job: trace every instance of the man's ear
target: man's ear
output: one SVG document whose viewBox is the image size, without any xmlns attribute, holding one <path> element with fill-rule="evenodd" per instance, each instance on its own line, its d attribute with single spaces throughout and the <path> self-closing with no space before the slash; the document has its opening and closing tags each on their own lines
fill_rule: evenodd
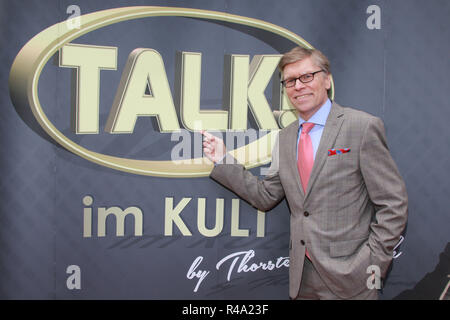
<svg viewBox="0 0 450 320">
<path fill-rule="evenodd" d="M 331 76 L 330 74 L 326 74 L 325 84 L 326 90 L 330 90 L 331 86 Z"/>
</svg>

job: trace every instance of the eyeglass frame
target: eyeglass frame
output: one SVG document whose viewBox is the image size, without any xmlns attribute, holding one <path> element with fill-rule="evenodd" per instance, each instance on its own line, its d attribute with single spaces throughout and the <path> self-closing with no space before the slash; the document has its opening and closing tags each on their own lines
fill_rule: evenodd
<svg viewBox="0 0 450 320">
<path fill-rule="evenodd" d="M 284 80 L 280 81 L 283 86 L 283 87 L 288 88 L 294 87 L 296 84 L 297 80 L 298 80 L 302 83 L 308 83 L 313 81 L 314 79 L 315 74 L 319 73 L 320 72 L 327 72 L 323 69 L 310 73 L 303 74 L 296 78 Z M 303 81 L 301 78 L 306 76 L 310 76 L 311 74 L 312 76 L 311 80 L 307 81 Z M 293 81 L 293 85 L 289 86 L 286 86 L 286 81 Z"/>
</svg>

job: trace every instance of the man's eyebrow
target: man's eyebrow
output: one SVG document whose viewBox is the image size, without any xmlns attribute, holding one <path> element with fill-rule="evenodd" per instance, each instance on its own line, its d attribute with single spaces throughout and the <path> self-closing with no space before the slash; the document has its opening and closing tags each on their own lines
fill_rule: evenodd
<svg viewBox="0 0 450 320">
<path fill-rule="evenodd" d="M 302 73 L 296 76 L 285 77 L 285 80 L 295 78 L 297 78 L 301 76 L 307 74 L 315 72 L 313 71 L 308 71 L 303 73 Z"/>
</svg>

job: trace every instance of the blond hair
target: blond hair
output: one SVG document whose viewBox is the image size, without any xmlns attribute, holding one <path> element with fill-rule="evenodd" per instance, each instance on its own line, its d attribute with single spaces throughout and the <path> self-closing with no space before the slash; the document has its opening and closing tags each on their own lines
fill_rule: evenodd
<svg viewBox="0 0 450 320">
<path fill-rule="evenodd" d="M 318 67 L 322 69 L 328 74 L 330 74 L 330 63 L 327 57 L 323 53 L 316 49 L 310 49 L 299 46 L 292 49 L 288 52 L 283 55 L 279 62 L 278 67 L 281 72 L 283 72 L 285 65 L 292 63 L 311 57 L 313 61 Z"/>
</svg>

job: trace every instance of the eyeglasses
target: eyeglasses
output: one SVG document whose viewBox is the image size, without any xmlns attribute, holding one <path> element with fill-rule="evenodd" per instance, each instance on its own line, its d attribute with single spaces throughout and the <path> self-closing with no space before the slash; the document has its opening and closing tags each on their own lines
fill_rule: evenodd
<svg viewBox="0 0 450 320">
<path fill-rule="evenodd" d="M 304 74 L 296 78 L 290 79 L 285 80 L 281 81 L 282 85 L 286 88 L 289 88 L 295 86 L 297 80 L 298 80 L 303 83 L 307 83 L 310 82 L 314 80 L 314 75 L 320 72 L 325 72 L 325 70 L 321 70 L 311 73 Z"/>
</svg>

